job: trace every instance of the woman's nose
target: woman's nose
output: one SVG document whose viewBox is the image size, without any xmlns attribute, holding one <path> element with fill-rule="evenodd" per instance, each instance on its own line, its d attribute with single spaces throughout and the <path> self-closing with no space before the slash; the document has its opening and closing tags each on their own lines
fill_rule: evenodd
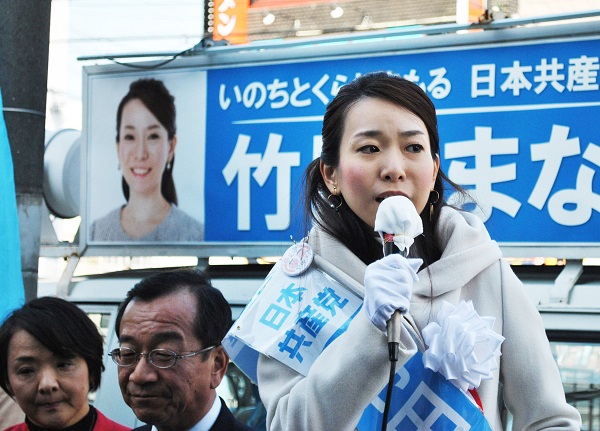
<svg viewBox="0 0 600 431">
<path fill-rule="evenodd" d="M 52 369 L 45 369 L 41 371 L 39 386 L 39 393 L 50 393 L 58 390 L 59 384 L 58 386 L 58 381 L 56 371 Z"/>
<path fill-rule="evenodd" d="M 138 159 L 142 159 L 146 157 L 147 157 L 148 152 L 147 151 L 147 144 L 144 140 L 140 140 L 137 145 L 136 148 L 136 156 Z"/>
<path fill-rule="evenodd" d="M 401 180 L 405 178 L 405 171 L 404 160 L 401 154 L 397 154 L 396 152 L 390 152 L 390 153 L 381 158 L 383 164 L 381 172 L 381 176 L 384 180 L 389 181 L 396 181 Z"/>
</svg>

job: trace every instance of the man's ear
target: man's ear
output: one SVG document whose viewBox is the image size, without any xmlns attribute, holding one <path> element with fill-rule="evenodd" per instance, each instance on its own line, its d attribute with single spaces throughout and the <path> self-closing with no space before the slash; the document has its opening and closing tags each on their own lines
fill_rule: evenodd
<svg viewBox="0 0 600 431">
<path fill-rule="evenodd" d="M 213 356 L 211 374 L 211 389 L 215 389 L 221 382 L 227 370 L 229 362 L 229 358 L 226 353 L 222 346 L 217 346 L 212 354 Z"/>
</svg>

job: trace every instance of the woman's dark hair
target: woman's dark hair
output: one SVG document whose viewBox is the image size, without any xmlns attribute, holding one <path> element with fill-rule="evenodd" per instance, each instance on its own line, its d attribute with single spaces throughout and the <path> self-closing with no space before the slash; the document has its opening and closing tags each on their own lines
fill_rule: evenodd
<svg viewBox="0 0 600 431">
<path fill-rule="evenodd" d="M 428 132 L 433 158 L 438 157 L 440 149 L 435 106 L 427 95 L 418 85 L 399 76 L 384 72 L 372 72 L 359 77 L 341 87 L 337 95 L 327 106 L 322 127 L 322 139 L 323 143 L 321 155 L 310 163 L 305 172 L 304 177 L 306 186 L 304 201 L 307 226 L 313 221 L 339 240 L 364 262 L 368 264 L 382 257 L 382 247 L 374 230 L 363 221 L 342 201 L 342 205 L 336 210 L 332 210 L 327 198 L 330 193 L 320 172 L 320 162 L 332 167 L 337 167 L 339 163 L 341 139 L 344 132 L 346 117 L 350 108 L 364 98 L 374 98 L 388 101 L 417 115 L 424 123 Z M 446 205 L 444 198 L 444 181 L 459 192 L 464 190 L 449 179 L 440 168 L 434 186 L 439 196 L 430 196 L 430 203 L 436 200 L 430 221 L 429 204 L 420 214 L 423 222 L 424 233 L 416 238 L 410 254 L 421 257 L 427 266 L 440 258 L 441 252 L 434 239 L 434 228 L 438 220 L 441 207 Z"/>
<path fill-rule="evenodd" d="M 103 339 L 96 326 L 90 319 L 85 312 L 74 304 L 62 299 L 54 297 L 41 297 L 31 301 L 11 313 L 0 328 L 0 387 L 10 395 L 13 395 L 9 388 L 8 371 L 8 364 L 9 344 L 16 331 L 24 330 L 39 341 L 44 347 L 59 357 L 70 358 L 78 356 L 84 359 L 87 365 L 89 373 L 89 385 L 91 393 L 99 388 L 101 380 L 101 374 L 104 369 L 103 360 Z"/>
<path fill-rule="evenodd" d="M 198 270 L 188 269 L 177 269 L 151 275 L 141 280 L 128 292 L 124 301 L 119 308 L 115 324 L 115 334 L 120 338 L 121 322 L 126 308 L 132 301 L 149 302 L 165 296 L 183 291 L 189 291 L 197 300 L 197 310 L 195 316 L 188 316 L 193 322 L 194 334 L 204 347 L 219 345 L 232 325 L 232 317 L 231 308 L 221 292 L 211 285 L 209 277 L 204 273 Z"/>
<path fill-rule="evenodd" d="M 172 96 L 162 81 L 151 78 L 142 78 L 131 83 L 129 91 L 123 98 L 118 106 L 116 126 L 117 131 L 116 142 L 119 143 L 120 139 L 120 129 L 122 117 L 122 113 L 125 105 L 132 100 L 140 100 L 149 111 L 157 118 L 160 123 L 167 130 L 169 142 L 173 139 L 176 133 L 176 111 L 174 101 L 174 96 Z M 163 196 L 169 203 L 177 205 L 177 196 L 174 182 L 172 174 L 175 156 L 164 169 L 161 182 L 161 192 Z M 128 202 L 129 197 L 129 187 L 124 178 L 122 178 L 122 187 L 124 195 Z"/>
</svg>

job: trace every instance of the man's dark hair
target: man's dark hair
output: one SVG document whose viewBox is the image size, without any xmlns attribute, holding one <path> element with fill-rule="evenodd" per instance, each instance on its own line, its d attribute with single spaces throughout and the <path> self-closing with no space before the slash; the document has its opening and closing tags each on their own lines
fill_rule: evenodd
<svg viewBox="0 0 600 431">
<path fill-rule="evenodd" d="M 104 369 L 103 360 L 103 339 L 97 328 L 84 311 L 74 304 L 65 300 L 55 297 L 41 297 L 31 301 L 11 313 L 0 328 L 0 387 L 10 395 L 13 395 L 9 388 L 8 373 L 8 364 L 9 344 L 16 331 L 24 330 L 39 341 L 44 347 L 60 357 L 71 358 L 78 356 L 84 359 L 88 367 L 90 391 L 94 391 L 99 388 L 101 380 L 101 374 Z"/>
<path fill-rule="evenodd" d="M 162 297 L 179 292 L 188 291 L 196 297 L 197 301 L 196 316 L 190 316 L 190 319 L 194 319 L 194 333 L 204 347 L 219 345 L 232 325 L 232 316 L 230 306 L 220 291 L 212 286 L 209 277 L 201 271 L 188 269 L 180 269 L 158 273 L 145 278 L 136 284 L 128 293 L 118 312 L 115 327 L 116 335 L 120 337 L 121 322 L 126 308 L 132 301 L 150 302 Z"/>
</svg>

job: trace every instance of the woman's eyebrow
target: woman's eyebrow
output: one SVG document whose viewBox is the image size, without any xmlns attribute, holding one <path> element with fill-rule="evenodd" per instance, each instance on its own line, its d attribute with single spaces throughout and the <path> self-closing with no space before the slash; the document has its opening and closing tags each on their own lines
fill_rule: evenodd
<svg viewBox="0 0 600 431">
<path fill-rule="evenodd" d="M 402 138 L 407 138 L 415 136 L 424 135 L 426 133 L 421 130 L 416 129 L 412 130 L 407 130 L 399 132 L 398 136 Z M 382 135 L 382 132 L 378 130 L 363 130 L 365 131 L 360 131 L 355 134 L 354 133 L 354 137 L 376 137 Z"/>
<path fill-rule="evenodd" d="M 425 135 L 426 134 L 422 131 L 417 129 L 413 130 L 409 130 L 398 133 L 398 136 L 403 138 L 407 138 L 415 136 Z"/>
<path fill-rule="evenodd" d="M 28 356 L 24 355 L 25 356 L 21 356 L 14 358 L 14 362 L 23 363 L 30 363 L 35 362 L 36 358 L 32 356 Z"/>
<path fill-rule="evenodd" d="M 365 131 L 360 131 L 354 134 L 353 137 L 376 137 L 381 135 L 382 133 L 381 131 L 377 130 L 363 130 Z"/>
</svg>

